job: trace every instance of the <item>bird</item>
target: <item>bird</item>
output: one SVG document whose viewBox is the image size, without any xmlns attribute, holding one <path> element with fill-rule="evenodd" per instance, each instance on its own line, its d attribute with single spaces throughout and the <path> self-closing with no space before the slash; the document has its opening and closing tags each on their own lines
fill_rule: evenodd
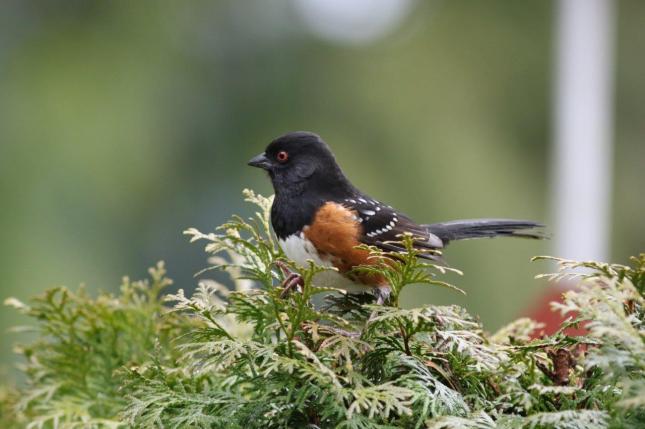
<svg viewBox="0 0 645 429">
<path fill-rule="evenodd" d="M 371 292 L 377 299 L 377 304 L 383 304 L 389 296 L 390 287 L 382 276 L 363 274 L 356 267 L 377 263 L 366 246 L 374 246 L 386 252 L 406 251 L 401 241 L 402 234 L 413 236 L 413 247 L 419 251 L 418 257 L 440 261 L 442 251 L 451 241 L 479 238 L 503 236 L 544 239 L 540 230 L 544 225 L 534 221 L 505 219 L 472 219 L 426 224 L 417 223 L 400 211 L 365 194 L 351 183 L 338 164 L 328 144 L 317 134 L 305 131 L 288 132 L 272 140 L 263 152 L 248 161 L 248 165 L 267 171 L 275 193 L 270 213 L 272 228 L 285 255 L 299 267 L 306 267 L 309 260 L 320 266 L 334 268 L 316 273 L 312 281 L 316 286 L 339 289 L 351 294 Z M 297 274 L 290 276 L 299 279 Z"/>
</svg>

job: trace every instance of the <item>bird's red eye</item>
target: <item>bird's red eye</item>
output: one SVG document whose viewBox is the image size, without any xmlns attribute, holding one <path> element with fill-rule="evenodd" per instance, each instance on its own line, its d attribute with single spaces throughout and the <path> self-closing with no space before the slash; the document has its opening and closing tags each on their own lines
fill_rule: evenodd
<svg viewBox="0 0 645 429">
<path fill-rule="evenodd" d="M 285 151 L 279 151 L 276 156 L 278 161 L 282 163 L 286 162 L 288 159 L 288 153 Z"/>
</svg>

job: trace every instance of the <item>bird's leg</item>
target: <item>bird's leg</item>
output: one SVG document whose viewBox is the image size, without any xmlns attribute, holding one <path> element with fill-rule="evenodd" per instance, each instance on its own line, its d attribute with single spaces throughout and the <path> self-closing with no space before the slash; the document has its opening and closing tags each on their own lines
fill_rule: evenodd
<svg viewBox="0 0 645 429">
<path fill-rule="evenodd" d="M 296 272 L 292 271 L 287 265 L 287 264 L 281 261 L 275 261 L 275 265 L 280 269 L 285 277 L 284 281 L 282 283 L 283 290 L 280 295 L 281 298 L 285 298 L 289 294 L 292 289 L 297 288 L 304 285 L 304 281 L 301 275 Z"/>
</svg>

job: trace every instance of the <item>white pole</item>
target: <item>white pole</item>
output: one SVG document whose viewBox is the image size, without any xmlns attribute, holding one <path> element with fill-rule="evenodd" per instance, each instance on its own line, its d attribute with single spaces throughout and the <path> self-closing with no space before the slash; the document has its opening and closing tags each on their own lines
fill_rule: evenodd
<svg viewBox="0 0 645 429">
<path fill-rule="evenodd" d="M 581 260 L 607 261 L 609 256 L 612 161 L 613 66 L 614 24 L 614 0 L 559 0 L 557 10 L 557 49 L 555 69 L 556 74 L 554 100 L 555 104 L 552 188 L 554 211 L 554 236 L 555 256 Z"/>
</svg>

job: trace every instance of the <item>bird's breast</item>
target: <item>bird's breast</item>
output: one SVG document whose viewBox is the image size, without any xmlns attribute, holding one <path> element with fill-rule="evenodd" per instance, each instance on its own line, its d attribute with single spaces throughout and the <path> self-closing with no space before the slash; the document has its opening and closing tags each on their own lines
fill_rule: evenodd
<svg viewBox="0 0 645 429">
<path fill-rule="evenodd" d="M 331 261 L 327 260 L 323 260 L 310 240 L 305 237 L 304 233 L 300 232 L 279 240 L 279 244 L 287 257 L 301 267 L 306 267 L 309 260 L 313 261 L 316 265 L 328 267 L 332 266 Z"/>
<path fill-rule="evenodd" d="M 337 268 L 335 262 L 337 258 L 328 254 L 321 255 L 316 249 L 313 243 L 301 232 L 279 240 L 279 244 L 286 256 L 298 266 L 303 268 L 308 266 L 309 260 L 318 266 L 332 268 Z M 336 270 L 325 270 L 315 275 L 313 279 L 314 286 L 341 289 L 351 293 L 359 293 L 366 292 L 372 288 L 368 285 L 354 281 Z"/>
</svg>

